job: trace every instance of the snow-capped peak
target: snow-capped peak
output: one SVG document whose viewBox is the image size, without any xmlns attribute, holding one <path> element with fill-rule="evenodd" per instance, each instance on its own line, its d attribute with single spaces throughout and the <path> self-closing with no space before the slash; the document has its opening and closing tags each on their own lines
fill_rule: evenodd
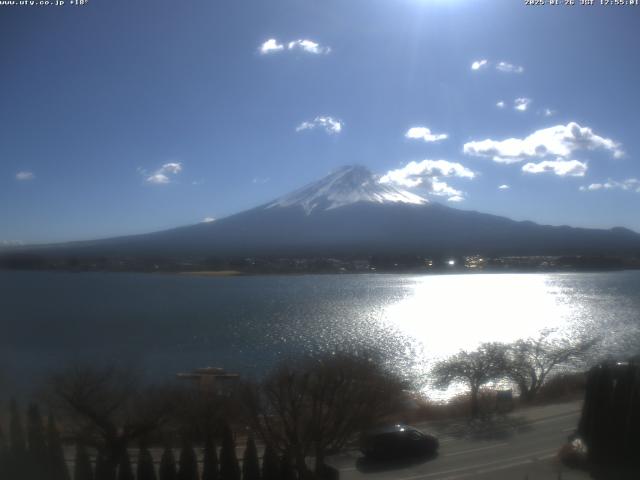
<svg viewBox="0 0 640 480">
<path fill-rule="evenodd" d="M 412 193 L 387 184 L 381 184 L 378 179 L 367 168 L 360 166 L 343 167 L 323 178 L 276 200 L 265 207 L 267 208 L 300 206 L 308 214 L 317 209 L 322 210 L 329 210 L 360 202 L 376 203 L 380 204 L 389 203 L 401 203 L 419 205 L 430 203 L 427 199 Z"/>
</svg>

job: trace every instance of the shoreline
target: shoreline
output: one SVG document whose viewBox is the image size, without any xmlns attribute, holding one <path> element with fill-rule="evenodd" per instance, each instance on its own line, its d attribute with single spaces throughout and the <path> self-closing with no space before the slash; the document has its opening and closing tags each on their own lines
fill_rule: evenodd
<svg viewBox="0 0 640 480">
<path fill-rule="evenodd" d="M 260 276 L 297 276 L 342 275 L 406 275 L 439 276 L 497 274 L 559 274 L 582 273 L 602 273 L 640 271 L 640 266 L 627 266 L 623 267 L 577 268 L 548 268 L 544 269 L 510 268 L 458 269 L 420 270 L 412 269 L 356 271 L 352 270 L 342 271 L 268 271 L 216 270 L 187 270 L 113 269 L 45 268 L 0 268 L 0 272 L 34 272 L 87 273 L 116 273 L 173 275 L 207 277 Z"/>
<path fill-rule="evenodd" d="M 190 276 L 211 277 L 218 277 L 241 276 L 246 275 L 245 273 L 240 271 L 234 270 L 222 270 L 218 271 L 212 270 L 208 270 L 206 271 L 191 271 L 169 272 L 156 272 L 158 273 L 173 274 Z M 147 273 L 145 272 L 138 272 L 141 273 Z"/>
</svg>

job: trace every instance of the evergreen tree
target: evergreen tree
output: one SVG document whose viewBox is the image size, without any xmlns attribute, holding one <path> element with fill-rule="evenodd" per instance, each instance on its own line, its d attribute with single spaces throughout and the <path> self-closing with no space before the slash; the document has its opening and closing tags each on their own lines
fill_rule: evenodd
<svg viewBox="0 0 640 480">
<path fill-rule="evenodd" d="M 239 467 L 235 449 L 235 443 L 232 432 L 229 426 L 225 424 L 223 431 L 222 443 L 220 455 L 220 480 L 240 480 L 241 476 L 240 467 Z"/>
<path fill-rule="evenodd" d="M 9 473 L 8 470 L 9 452 L 7 443 L 0 425 L 0 479 L 8 478 Z"/>
<path fill-rule="evenodd" d="M 95 480 L 114 480 L 111 478 L 111 473 L 107 463 L 108 463 L 105 454 L 102 450 L 99 450 L 96 458 L 95 471 Z"/>
<path fill-rule="evenodd" d="M 140 445 L 139 455 L 137 469 L 137 480 L 157 480 L 152 456 L 150 452 L 145 445 Z"/>
<path fill-rule="evenodd" d="M 253 437 L 251 434 L 247 440 L 246 448 L 244 452 L 242 468 L 242 480 L 260 480 L 260 469 L 256 445 Z"/>
<path fill-rule="evenodd" d="M 59 432 L 56 425 L 55 418 L 50 414 L 48 418 L 47 433 L 48 455 L 48 461 L 49 477 L 53 480 L 70 480 L 70 476 L 67 467 L 64 456 L 64 451 Z"/>
<path fill-rule="evenodd" d="M 162 455 L 161 460 L 159 472 L 159 480 L 177 480 L 177 475 L 175 459 L 173 451 L 170 447 L 166 447 Z"/>
<path fill-rule="evenodd" d="M 281 475 L 281 480 L 296 480 L 296 475 L 290 455 L 286 450 L 281 459 L 280 469 Z"/>
<path fill-rule="evenodd" d="M 45 437 L 45 431 L 41 416 L 37 405 L 31 404 L 28 409 L 27 414 L 27 429 L 29 469 L 34 479 L 39 480 L 45 477 L 48 469 L 48 452 Z"/>
<path fill-rule="evenodd" d="M 131 463 L 129 454 L 127 449 L 125 448 L 121 456 L 118 468 L 118 473 L 117 480 L 135 480 L 135 479 Z"/>
<path fill-rule="evenodd" d="M 189 442 L 185 441 L 181 449 L 179 461 L 178 480 L 198 480 L 198 471 L 196 454 L 192 446 Z"/>
<path fill-rule="evenodd" d="M 208 436 L 205 443 L 203 463 L 203 467 L 202 480 L 218 480 L 218 461 L 215 443 L 211 437 L 212 436 Z"/>
<path fill-rule="evenodd" d="M 23 458 L 26 452 L 26 446 L 24 430 L 18 406 L 16 401 L 12 398 L 10 406 L 10 446 L 11 452 L 14 458 L 18 457 Z"/>
<path fill-rule="evenodd" d="M 26 470 L 28 466 L 26 459 L 26 446 L 24 429 L 18 405 L 13 398 L 10 405 L 10 432 L 9 430 L 10 445 L 8 459 L 7 463 L 8 477 L 14 480 L 20 480 L 26 478 Z"/>
<path fill-rule="evenodd" d="M 262 476 L 263 480 L 280 480 L 280 471 L 278 458 L 276 452 L 270 444 L 267 444 L 263 455 L 262 472 Z"/>
<path fill-rule="evenodd" d="M 82 443 L 78 442 L 76 446 L 76 450 L 74 470 L 74 480 L 94 480 L 94 477 L 90 459 L 88 453 L 86 449 Z"/>
<path fill-rule="evenodd" d="M 100 466 L 100 470 L 99 474 L 96 466 L 96 480 L 117 480 L 117 469 L 119 462 L 113 458 L 112 454 L 106 450 L 102 452 Z"/>
</svg>

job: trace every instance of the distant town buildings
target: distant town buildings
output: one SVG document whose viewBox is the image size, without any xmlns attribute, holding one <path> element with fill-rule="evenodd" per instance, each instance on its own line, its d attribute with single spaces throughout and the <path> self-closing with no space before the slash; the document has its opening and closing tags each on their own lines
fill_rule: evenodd
<svg viewBox="0 0 640 480">
<path fill-rule="evenodd" d="M 486 266 L 486 259 L 479 255 L 475 255 L 473 256 L 468 256 L 464 257 L 464 264 L 465 268 L 473 270 L 477 270 L 482 269 Z"/>
<path fill-rule="evenodd" d="M 47 258 L 32 254 L 17 254 L 0 257 L 0 269 L 55 270 L 80 271 L 125 271 L 210 274 L 288 274 L 311 273 L 382 273 L 386 272 L 429 273 L 496 271 L 550 271 L 640 269 L 640 251 L 637 256 L 621 257 L 601 255 L 553 256 L 524 255 L 520 256 L 494 256 L 478 253 L 467 255 L 393 254 L 362 256 L 256 257 L 211 257 L 184 259 L 179 260 L 163 257 L 69 257 Z"/>
</svg>

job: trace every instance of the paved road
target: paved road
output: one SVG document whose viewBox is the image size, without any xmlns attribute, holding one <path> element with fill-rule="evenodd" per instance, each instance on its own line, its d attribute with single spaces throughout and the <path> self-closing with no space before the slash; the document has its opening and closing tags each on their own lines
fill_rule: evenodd
<svg viewBox="0 0 640 480">
<path fill-rule="evenodd" d="M 521 410 L 501 419 L 474 425 L 452 423 L 436 425 L 423 424 L 418 426 L 425 431 L 432 431 L 439 436 L 441 444 L 439 455 L 433 459 L 414 462 L 379 465 L 366 464 L 358 452 L 332 458 L 329 462 L 339 469 L 341 480 L 455 480 L 459 479 L 514 480 L 561 479 L 566 480 L 590 478 L 587 474 L 566 469 L 556 459 L 556 454 L 571 432 L 575 431 L 580 411 L 580 403 L 568 403 Z"/>
</svg>

